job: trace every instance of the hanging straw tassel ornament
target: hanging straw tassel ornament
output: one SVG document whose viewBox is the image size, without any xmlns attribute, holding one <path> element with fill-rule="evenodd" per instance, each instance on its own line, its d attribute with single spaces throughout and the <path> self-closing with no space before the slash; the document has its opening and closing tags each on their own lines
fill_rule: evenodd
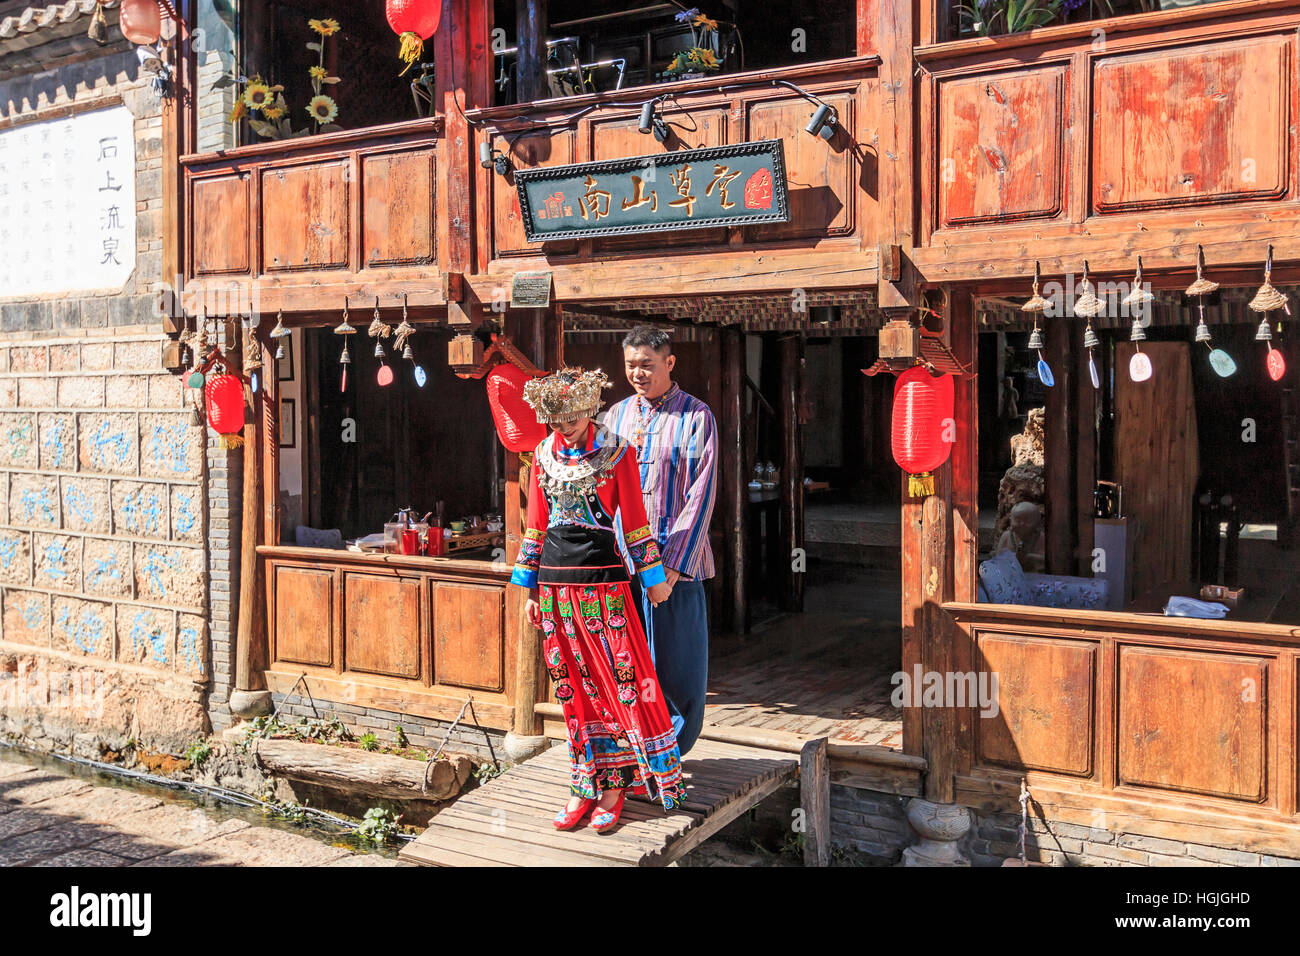
<svg viewBox="0 0 1300 956">
<path fill-rule="evenodd" d="M 1097 317 L 1104 309 L 1103 304 L 1094 292 L 1092 284 L 1088 278 L 1088 264 L 1085 259 L 1083 266 L 1083 275 L 1080 285 L 1081 295 L 1074 305 L 1074 314 L 1088 318 Z"/>
<path fill-rule="evenodd" d="M 357 330 L 349 323 L 349 308 L 348 297 L 345 295 L 345 304 L 342 323 L 333 330 L 334 334 L 344 336 L 344 346 L 339 360 L 342 367 L 340 391 L 345 392 L 347 387 L 348 375 L 348 367 L 351 362 L 348 336 L 356 334 Z"/>
<path fill-rule="evenodd" d="M 1021 307 L 1022 311 L 1034 314 L 1038 314 L 1044 312 L 1049 304 L 1047 300 L 1039 294 L 1039 283 L 1041 274 L 1039 261 L 1035 261 L 1031 298 Z"/>
<path fill-rule="evenodd" d="M 1203 245 L 1197 244 L 1196 280 L 1184 291 L 1187 296 L 1203 296 L 1213 292 L 1219 288 L 1219 284 L 1203 277 L 1204 261 Z"/>
<path fill-rule="evenodd" d="M 373 318 L 367 333 L 372 338 L 380 339 L 389 337 L 393 331 L 391 326 L 383 322 L 381 318 L 379 304 L 379 297 L 376 296 Z"/>
<path fill-rule="evenodd" d="M 1262 313 L 1287 307 L 1287 297 L 1271 284 L 1271 272 L 1273 260 L 1273 247 L 1271 243 L 1267 248 L 1264 281 L 1248 305 L 1251 310 Z"/>
<path fill-rule="evenodd" d="M 107 41 L 108 24 L 103 9 L 104 0 L 99 0 L 91 19 L 87 33 L 88 37 L 98 44 L 103 46 Z"/>
<path fill-rule="evenodd" d="M 394 349 L 408 349 L 407 342 L 408 338 L 416 331 L 415 327 L 409 323 L 407 312 L 407 297 L 405 293 L 403 297 L 402 318 L 401 322 L 394 331 Z"/>
<path fill-rule="evenodd" d="M 1155 296 L 1144 286 L 1142 276 L 1142 266 L 1141 257 L 1138 255 L 1136 270 L 1131 290 L 1120 303 L 1135 316 L 1141 316 L 1146 310 L 1147 304 L 1154 300 Z"/>
</svg>

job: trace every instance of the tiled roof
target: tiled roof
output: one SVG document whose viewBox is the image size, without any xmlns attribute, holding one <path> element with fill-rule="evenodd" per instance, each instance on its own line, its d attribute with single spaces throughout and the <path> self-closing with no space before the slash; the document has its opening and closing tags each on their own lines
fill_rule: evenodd
<svg viewBox="0 0 1300 956">
<path fill-rule="evenodd" d="M 69 0 L 69 2 L 41 7 L 29 7 L 18 14 L 4 17 L 0 22 L 0 41 L 7 47 L 10 41 L 25 35 L 29 36 L 52 28 L 56 28 L 92 16 L 98 0 Z M 107 11 L 117 6 L 117 0 L 106 0 L 104 5 Z M 41 39 L 35 42 L 45 42 Z"/>
<path fill-rule="evenodd" d="M 70 0 L 64 3 L 28 7 L 0 19 L 0 76 L 57 65 L 60 59 L 101 48 L 87 34 L 97 0 Z M 117 27 L 118 0 L 105 0 L 104 7 L 108 25 L 108 42 L 103 49 L 114 49 L 129 47 Z"/>
</svg>

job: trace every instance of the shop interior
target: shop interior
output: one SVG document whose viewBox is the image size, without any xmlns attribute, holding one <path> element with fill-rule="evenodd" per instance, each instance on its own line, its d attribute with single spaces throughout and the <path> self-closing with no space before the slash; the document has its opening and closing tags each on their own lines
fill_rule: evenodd
<svg viewBox="0 0 1300 956">
<path fill-rule="evenodd" d="M 980 601 L 1287 624 L 1300 624 L 1300 566 L 1295 549 L 1300 490 L 1295 393 L 1290 381 L 1297 358 L 1286 311 L 1259 313 L 1248 308 L 1255 288 L 1222 288 L 1200 297 L 1160 291 L 1135 326 L 1131 316 L 1091 319 L 1097 342 L 1090 350 L 1083 345 L 1089 322 L 1081 317 L 1039 319 L 1043 349 L 1030 348 L 1034 321 L 1007 301 L 987 303 L 980 317 L 980 512 L 995 517 L 992 549 L 981 549 Z M 1122 291 L 1105 312 L 1115 317 Z M 1045 385 L 1040 357 L 1055 385 Z M 1048 479 L 1054 466 L 1064 482 Z M 1094 388 L 1089 356 L 1098 372 Z"/>
</svg>

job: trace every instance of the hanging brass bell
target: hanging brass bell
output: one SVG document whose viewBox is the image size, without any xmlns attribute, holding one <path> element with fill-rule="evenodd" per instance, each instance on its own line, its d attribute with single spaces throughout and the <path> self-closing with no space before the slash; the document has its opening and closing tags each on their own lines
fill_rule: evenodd
<svg viewBox="0 0 1300 956">
<path fill-rule="evenodd" d="M 377 340 L 375 346 L 374 357 L 377 359 L 384 359 L 386 355 L 385 351 L 381 342 Z"/>
<path fill-rule="evenodd" d="M 1211 341 L 1211 335 L 1207 325 L 1203 318 L 1197 325 L 1195 336 L 1195 341 L 1198 343 Z"/>
<path fill-rule="evenodd" d="M 277 345 L 277 349 L 274 357 L 278 360 L 283 360 L 285 357 L 285 350 L 282 342 Z"/>
<path fill-rule="evenodd" d="M 1140 320 L 1135 319 L 1132 324 L 1130 337 L 1130 341 L 1137 342 L 1146 340 L 1147 336 Z"/>
<path fill-rule="evenodd" d="M 1100 342 L 1099 338 L 1090 324 L 1085 330 L 1083 343 L 1086 348 L 1092 348 L 1098 346 Z"/>
<path fill-rule="evenodd" d="M 1040 350 L 1044 348 L 1044 341 L 1040 330 L 1036 326 L 1032 332 L 1029 340 L 1028 347 L 1032 350 Z"/>
<path fill-rule="evenodd" d="M 410 345 L 406 344 L 403 348 L 402 355 L 402 359 L 413 361 L 413 351 Z"/>
<path fill-rule="evenodd" d="M 1255 337 L 1256 341 L 1271 341 L 1272 337 L 1272 333 L 1267 319 L 1263 319 L 1260 323 Z"/>
<path fill-rule="evenodd" d="M 345 345 L 340 358 L 340 364 L 346 365 L 351 363 L 350 353 L 347 344 Z"/>
</svg>

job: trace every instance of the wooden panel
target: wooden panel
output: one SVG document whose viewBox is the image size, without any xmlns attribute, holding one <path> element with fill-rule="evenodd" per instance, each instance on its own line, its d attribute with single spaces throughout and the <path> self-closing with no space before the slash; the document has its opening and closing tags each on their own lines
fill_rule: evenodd
<svg viewBox="0 0 1300 956">
<path fill-rule="evenodd" d="M 435 257 L 435 208 L 434 151 L 430 150 L 362 156 L 362 229 L 364 260 L 367 266 L 418 264 L 431 262 Z"/>
<path fill-rule="evenodd" d="M 590 154 L 592 161 L 606 160 L 722 145 L 727 142 L 727 124 L 725 111 L 718 109 L 699 109 L 687 114 L 669 109 L 662 113 L 673 134 L 663 145 L 652 136 L 640 133 L 638 126 L 639 118 L 606 122 L 593 122 L 590 126 Z M 636 247 L 659 248 L 678 245 L 716 244 L 726 241 L 727 229 L 719 228 L 672 234 L 654 234 L 596 240 L 594 246 L 596 250 Z M 712 175 L 710 167 L 690 169 L 693 188 L 703 191 Z M 673 187 L 666 177 L 661 185 L 647 187 L 658 190 L 661 201 L 666 201 Z"/>
<path fill-rule="evenodd" d="M 1062 161 L 1066 106 L 1066 69 L 1054 68 L 951 80 L 938 84 L 938 123 L 937 183 L 940 226 L 1053 217 L 1061 212 L 1065 176 Z"/>
<path fill-rule="evenodd" d="M 1280 197 L 1287 193 L 1290 174 L 1287 161 L 1291 115 L 1290 97 L 1293 37 L 1275 36 L 1221 43 L 1167 53 L 1142 54 L 1098 62 L 1094 74 L 1094 113 L 1092 118 L 1093 206 L 1099 212 Z"/>
<path fill-rule="evenodd" d="M 854 204 L 858 189 L 855 183 L 856 164 L 853 151 L 857 126 L 854 98 L 849 94 L 824 94 L 821 98 L 836 109 L 840 128 L 829 142 L 804 131 L 814 107 L 802 97 L 754 103 L 749 110 L 746 140 L 783 139 L 791 218 L 789 224 L 777 224 L 746 230 L 751 241 L 814 236 L 833 236 L 851 234 L 855 225 Z"/>
<path fill-rule="evenodd" d="M 500 691 L 504 688 L 504 593 L 500 588 L 439 583 L 433 586 L 434 596 L 433 634 L 434 640 L 434 683 Z"/>
<path fill-rule="evenodd" d="M 1168 585 L 1180 587 L 1191 578 L 1192 506 L 1199 469 L 1198 437 L 1189 347 L 1187 342 L 1149 342 L 1141 344 L 1154 369 L 1152 378 L 1140 383 L 1132 382 L 1127 370 L 1136 345 L 1121 341 L 1116 347 L 1114 456 L 1117 481 L 1123 486 L 1125 506 L 1136 531 L 1131 575 L 1135 596 Z"/>
<path fill-rule="evenodd" d="M 250 214 L 249 181 L 244 173 L 193 180 L 191 192 L 191 238 L 193 254 L 193 275 L 199 276 L 249 272 Z"/>
<path fill-rule="evenodd" d="M 361 671 L 411 679 L 420 678 L 420 585 L 417 576 L 407 577 L 346 573 L 344 580 L 344 660 L 347 671 Z"/>
<path fill-rule="evenodd" d="M 1266 661 L 1258 658 L 1128 647 L 1119 648 L 1118 725 L 1118 782 L 1183 791 L 1261 803 L 1266 797 L 1266 756 L 1268 743 L 1266 725 Z"/>
<path fill-rule="evenodd" d="M 328 570 L 276 566 L 274 570 L 275 660 L 329 667 L 333 665 L 334 601 L 334 573 Z"/>
<path fill-rule="evenodd" d="M 306 165 L 262 170 L 262 270 L 268 272 L 345 267 L 348 262 L 349 177 L 347 161 L 332 161 Z"/>
<path fill-rule="evenodd" d="M 498 256 L 527 254 L 540 256 L 543 252 L 570 250 L 576 247 L 573 242 L 559 243 L 527 243 L 513 173 L 503 177 L 490 170 L 489 180 L 492 199 L 494 252 Z M 493 148 L 507 154 L 514 169 L 565 165 L 573 162 L 573 134 L 541 132 L 512 139 L 512 143 L 500 135 L 492 135 Z"/>
<path fill-rule="evenodd" d="M 1085 776 L 1093 773 L 1093 730 L 1097 648 L 1093 643 L 999 634 L 982 634 L 977 642 L 984 661 L 975 669 L 998 674 L 999 710 L 995 717 L 975 716 L 978 758 L 983 762 Z"/>
</svg>

